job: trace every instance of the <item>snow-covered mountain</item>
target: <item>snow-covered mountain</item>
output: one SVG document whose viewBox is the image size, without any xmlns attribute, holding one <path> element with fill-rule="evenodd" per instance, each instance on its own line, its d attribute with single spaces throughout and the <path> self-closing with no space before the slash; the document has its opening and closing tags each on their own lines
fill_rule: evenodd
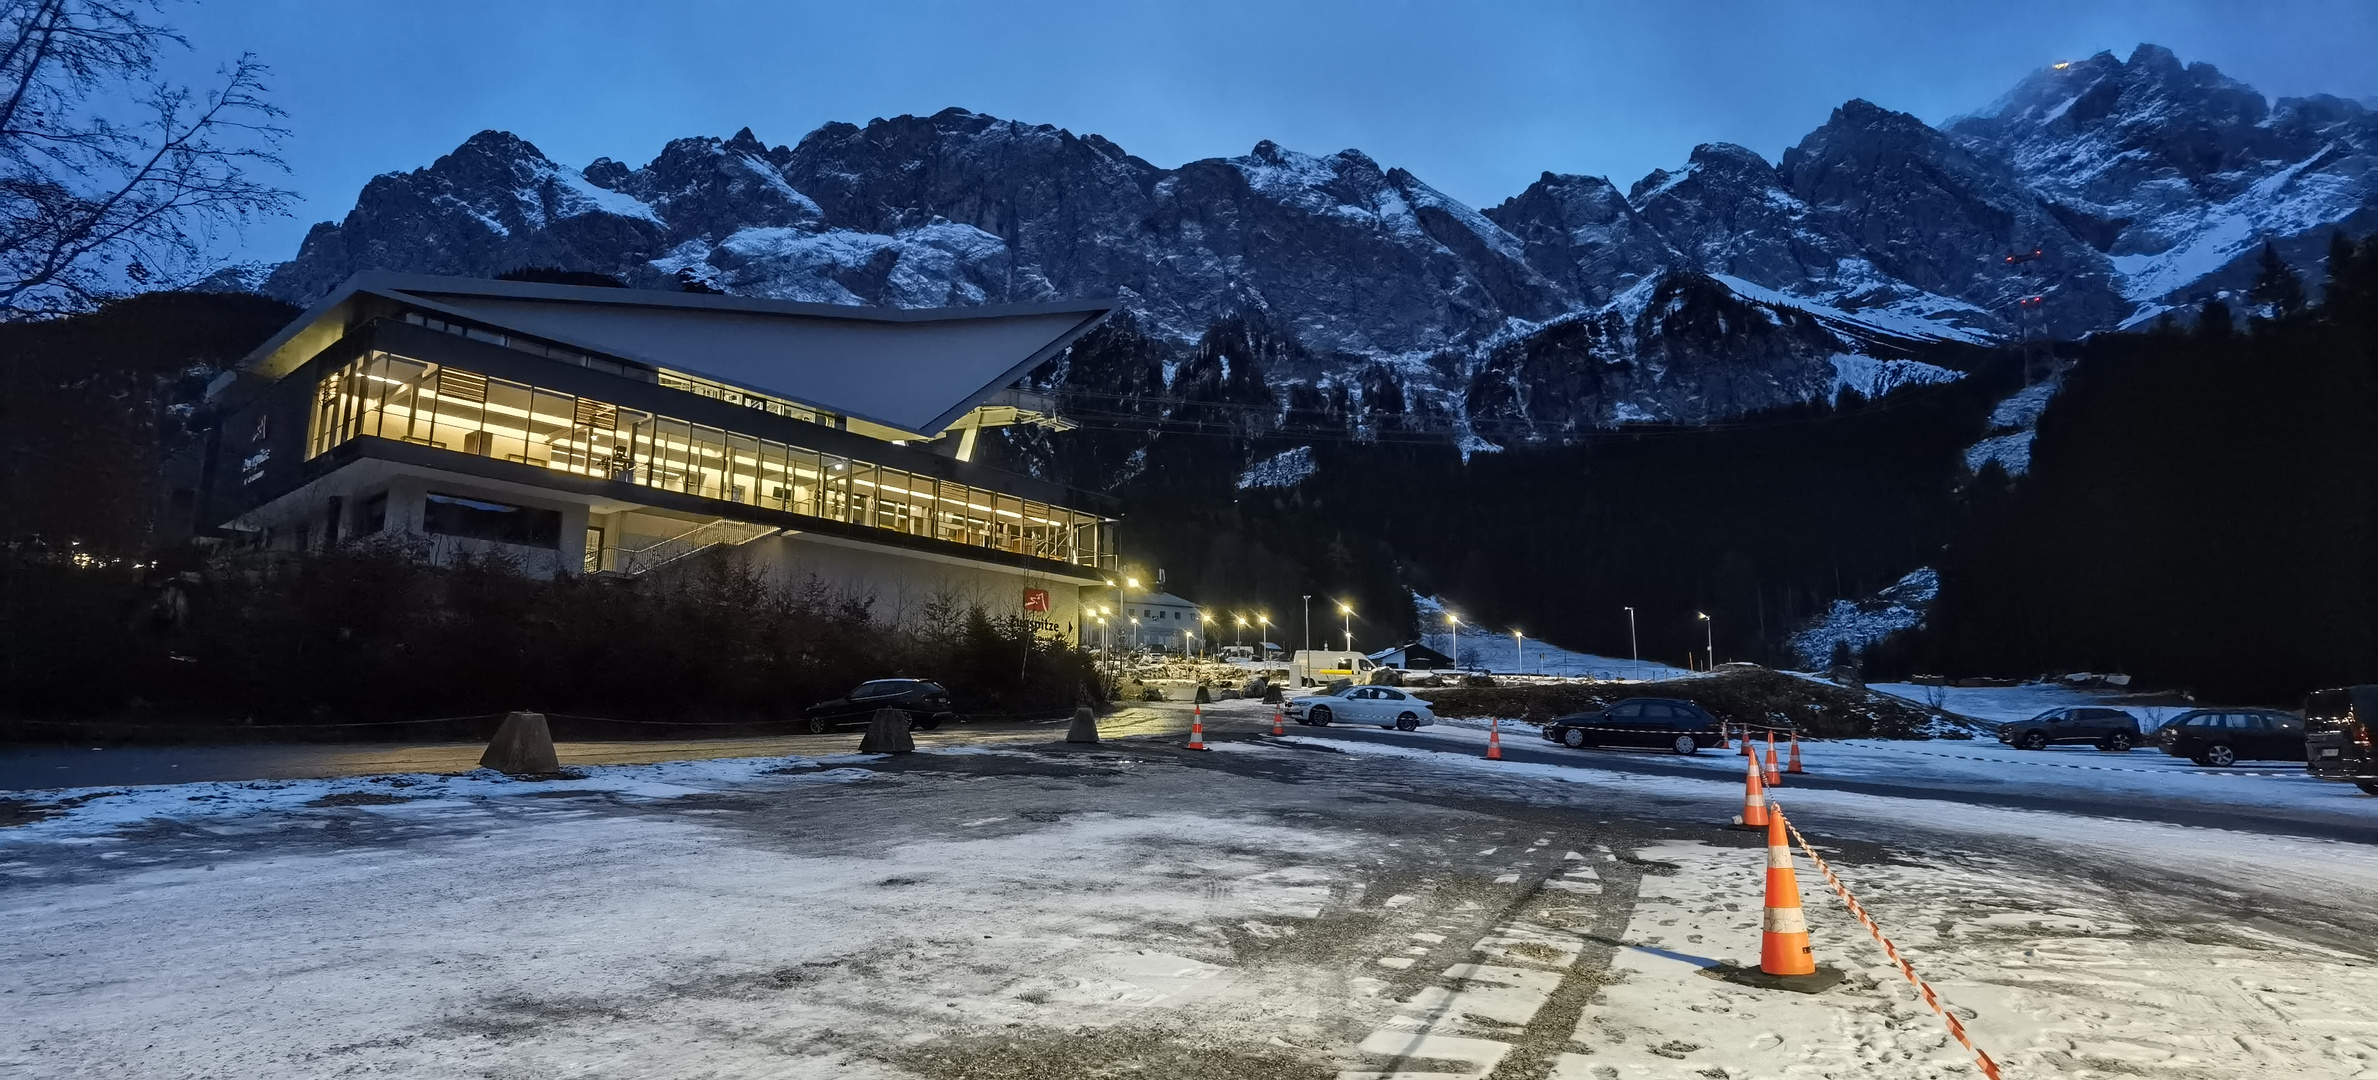
<svg viewBox="0 0 2378 1080">
<path fill-rule="evenodd" d="M 1926 342 L 1991 342 L 2023 331 L 2018 300 L 2046 296 L 2033 318 L 2060 336 L 2113 327 L 2242 281 L 2242 265 L 2269 236 L 2312 276 L 2329 228 L 2378 228 L 2378 112 L 2343 98 L 2284 99 L 2275 105 L 2212 69 L 2143 45 L 2126 62 L 2107 54 L 2038 71 L 1990 108 L 1937 129 L 1865 101 L 1851 101 L 1773 164 L 1741 146 L 1707 145 L 1621 191 L 1606 179 L 1548 173 L 1500 206 L 1476 210 L 1354 149 L 1319 157 L 1263 142 L 1246 155 L 1159 168 L 1101 137 L 959 111 L 820 127 L 792 146 L 767 146 L 752 134 L 675 140 L 641 168 L 606 159 L 568 169 L 508 132 L 483 132 L 425 168 L 373 178 L 343 222 L 319 224 L 262 290 L 301 303 L 366 267 L 486 276 L 528 265 L 599 271 L 647 287 L 694 281 L 730 292 L 827 302 L 921 306 L 1117 295 L 1154 341 L 1183 355 L 1217 321 L 1241 315 L 1295 341 L 1299 367 L 1267 377 L 1351 400 L 1354 409 L 1434 416 L 1451 432 L 1497 444 L 1642 419 L 1701 421 L 1930 373 L 1904 367 Z"/>
</svg>

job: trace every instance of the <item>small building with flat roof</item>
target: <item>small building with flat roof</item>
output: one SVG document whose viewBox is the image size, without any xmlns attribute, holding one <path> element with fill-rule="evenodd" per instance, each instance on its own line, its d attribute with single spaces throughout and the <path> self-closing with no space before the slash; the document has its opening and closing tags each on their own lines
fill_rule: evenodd
<svg viewBox="0 0 2378 1080">
<path fill-rule="evenodd" d="M 1048 398 L 1015 385 L 1110 313 L 1107 301 L 922 310 L 861 308 L 701 294 L 369 272 L 350 279 L 209 387 L 215 423 L 196 503 L 199 526 L 250 550 L 318 550 L 371 537 L 406 539 L 442 562 L 467 552 L 504 556 L 529 574 L 656 575 L 729 547 L 773 574 L 817 578 L 898 605 L 933 596 L 1039 620 L 1052 636 L 1078 633 L 1080 587 L 1101 582 L 1115 566 L 1111 501 L 971 461 L 980 430 L 1019 423 L 1068 428 Z"/>
</svg>

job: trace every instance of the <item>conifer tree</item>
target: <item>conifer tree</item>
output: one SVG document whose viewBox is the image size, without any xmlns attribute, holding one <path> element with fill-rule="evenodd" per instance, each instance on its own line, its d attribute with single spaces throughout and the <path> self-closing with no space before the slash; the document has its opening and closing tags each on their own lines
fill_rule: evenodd
<svg viewBox="0 0 2378 1080">
<path fill-rule="evenodd" d="M 2197 335 L 2208 338 L 2219 338 L 2228 336 L 2234 328 L 2233 316 L 2230 307 L 2218 297 L 2207 300 L 2200 310 L 2196 327 Z"/>
<path fill-rule="evenodd" d="M 2348 305 L 2359 275 L 2358 257 L 2353 243 L 2341 229 L 2332 232 L 2328 247 L 2325 266 L 2328 281 L 2324 291 L 2323 304 L 2334 311 Z"/>
<path fill-rule="evenodd" d="M 2286 318 L 2301 310 L 2305 303 L 2305 292 L 2301 276 L 2283 260 L 2273 243 L 2266 241 L 2260 255 L 2257 276 L 2248 294 L 2250 301 L 2269 317 Z"/>
</svg>

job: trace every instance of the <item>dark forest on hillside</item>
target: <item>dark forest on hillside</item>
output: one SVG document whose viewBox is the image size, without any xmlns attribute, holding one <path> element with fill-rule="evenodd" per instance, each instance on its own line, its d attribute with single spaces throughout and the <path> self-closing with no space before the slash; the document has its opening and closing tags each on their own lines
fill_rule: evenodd
<svg viewBox="0 0 2378 1080">
<path fill-rule="evenodd" d="M 2378 235 L 2355 248 L 2338 240 L 2329 258 L 2330 285 L 2322 305 L 2306 307 L 2284 266 L 2269 266 L 2255 302 L 2270 311 L 2237 330 L 2228 307 L 2215 301 L 2187 331 L 2169 323 L 2152 332 L 2094 338 L 2039 424 L 2033 472 L 2010 487 L 1986 477 L 1976 483 L 1971 515 L 1940 563 L 1943 590 L 1926 633 L 1898 649 L 1900 661 L 1955 674 L 2122 670 L 2151 682 L 2293 705 L 2305 689 L 2378 677 L 2378 378 Z"/>
</svg>

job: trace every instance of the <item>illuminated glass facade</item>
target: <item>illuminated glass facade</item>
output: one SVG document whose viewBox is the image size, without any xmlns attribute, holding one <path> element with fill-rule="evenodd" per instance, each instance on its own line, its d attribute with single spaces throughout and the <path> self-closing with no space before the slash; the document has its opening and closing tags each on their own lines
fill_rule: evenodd
<svg viewBox="0 0 2378 1080">
<path fill-rule="evenodd" d="M 306 455 L 310 459 L 357 437 L 374 436 L 540 468 L 1094 568 L 1114 565 L 1110 524 L 1099 516 L 978 487 L 384 352 L 372 352 L 326 375 L 314 392 Z"/>
</svg>

